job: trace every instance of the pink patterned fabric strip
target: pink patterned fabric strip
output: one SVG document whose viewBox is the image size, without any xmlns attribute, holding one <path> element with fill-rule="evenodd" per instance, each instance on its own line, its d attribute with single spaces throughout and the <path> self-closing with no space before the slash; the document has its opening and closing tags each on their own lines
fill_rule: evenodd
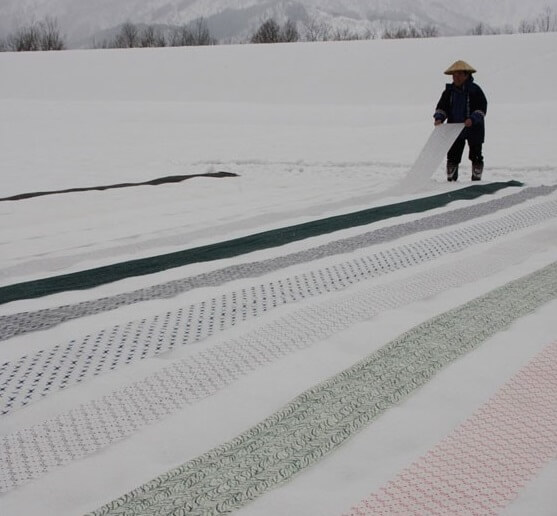
<svg viewBox="0 0 557 516">
<path fill-rule="evenodd" d="M 394 515 L 468 515 L 494 515 L 514 499 L 527 482 L 533 479 L 545 464 L 557 457 L 557 341 L 545 348 L 504 385 L 486 404 L 426 454 L 369 497 L 350 510 L 345 516 Z"/>
</svg>

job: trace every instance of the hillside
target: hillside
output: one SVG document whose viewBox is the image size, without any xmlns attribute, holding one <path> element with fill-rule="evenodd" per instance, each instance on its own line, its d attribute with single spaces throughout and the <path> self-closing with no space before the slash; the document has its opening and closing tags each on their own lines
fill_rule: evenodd
<svg viewBox="0 0 557 516">
<path fill-rule="evenodd" d="M 274 17 L 280 21 L 291 18 L 302 26 L 310 22 L 361 32 L 368 30 L 380 34 L 386 28 L 399 24 L 434 25 L 442 36 L 464 34 L 480 23 L 491 25 L 498 28 L 508 25 L 516 28 L 521 21 L 536 18 L 547 6 L 557 11 L 557 0 L 534 0 L 527 3 L 516 0 L 472 0 L 466 3 L 456 0 L 440 2 L 433 0 L 238 0 L 232 2 L 228 0 L 131 0 L 114 2 L 103 0 L 3 0 L 0 6 L 0 33 L 7 33 L 19 25 L 48 16 L 58 19 L 63 33 L 67 35 L 70 46 L 89 46 L 94 38 L 98 41 L 106 37 L 106 32 L 125 22 L 170 25 L 184 25 L 202 16 L 206 19 L 214 36 L 223 41 L 245 41 L 265 18 Z"/>
</svg>

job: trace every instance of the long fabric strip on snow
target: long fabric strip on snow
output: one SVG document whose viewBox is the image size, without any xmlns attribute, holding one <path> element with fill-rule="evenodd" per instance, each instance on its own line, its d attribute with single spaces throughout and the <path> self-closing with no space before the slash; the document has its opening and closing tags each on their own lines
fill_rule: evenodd
<svg viewBox="0 0 557 516">
<path fill-rule="evenodd" d="M 548 346 L 514 376 L 484 405 L 446 438 L 378 491 L 350 510 L 345 516 L 440 515 L 458 515 L 481 516 L 498 514 L 539 471 L 546 464 L 557 457 L 557 341 Z"/>
<path fill-rule="evenodd" d="M 371 231 L 355 236 L 334 241 L 302 251 L 275 258 L 244 264 L 235 265 L 190 277 L 171 281 L 121 294 L 89 301 L 31 312 L 23 312 L 0 317 L 0 340 L 34 331 L 47 329 L 66 321 L 115 309 L 142 301 L 173 297 L 199 287 L 218 286 L 230 281 L 250 277 L 254 277 L 290 266 L 329 256 L 352 251 L 374 244 L 382 243 L 418 232 L 442 228 L 511 207 L 521 202 L 543 195 L 548 195 L 556 190 L 557 186 L 528 187 L 517 193 L 469 207 L 455 209 L 450 212 L 426 217 L 413 221 Z"/>
<path fill-rule="evenodd" d="M 238 338 L 229 340 L 209 350 L 174 363 L 145 378 L 102 398 L 82 405 L 53 419 L 6 436 L 0 442 L 0 491 L 6 491 L 44 474 L 53 468 L 64 465 L 98 451 L 183 408 L 216 393 L 238 379 L 287 355 L 316 344 L 353 324 L 370 319 L 379 314 L 491 275 L 520 262 L 539 248 L 539 238 L 534 234 L 522 240 L 520 250 L 510 253 L 505 250 L 496 248 L 487 257 L 483 255 L 447 264 L 405 279 L 378 286 L 369 286 L 341 298 L 297 310 L 287 316 L 274 321 Z"/>
<path fill-rule="evenodd" d="M 202 177 L 216 178 L 237 177 L 237 174 L 223 171 L 218 171 L 220 172 L 183 175 L 171 175 L 141 182 L 129 183 L 124 183 L 87 187 L 81 187 L 58 190 L 32 192 L 17 194 L 12 196 L 0 198 L 0 201 L 9 201 L 24 200 L 36 197 L 49 195 L 93 191 L 101 191 L 113 189 L 141 186 L 157 186 L 163 184 L 169 184 L 181 182 L 191 178 Z"/>
<path fill-rule="evenodd" d="M 506 328 L 515 320 L 532 312 L 545 303 L 557 297 L 557 261 L 549 266 L 510 283 L 455 309 L 440 315 L 412 329 L 360 362 L 300 395 L 276 413 L 236 438 L 169 472 L 93 512 L 93 516 L 116 515 L 159 515 L 191 513 L 209 515 L 227 513 L 235 510 L 317 462 L 381 414 L 430 380 L 439 370 L 480 345 L 483 341 Z"/>
<path fill-rule="evenodd" d="M 403 191 L 415 191 L 421 187 L 427 180 L 431 178 L 432 171 L 438 168 L 452 145 L 464 128 L 464 123 L 448 123 L 440 125 L 434 127 L 431 134 L 411 168 L 408 172 L 401 185 L 397 186 Z"/>
<path fill-rule="evenodd" d="M 332 291 L 338 291 L 369 278 L 424 263 L 446 254 L 458 252 L 474 244 L 489 242 L 522 228 L 529 227 L 557 216 L 557 201 L 553 200 L 521 209 L 498 218 L 464 227 L 331 266 L 230 292 L 218 297 L 162 314 L 103 329 L 95 334 L 28 355 L 0 366 L 0 384 L 3 388 L 0 403 L 0 414 L 5 415 L 14 409 L 24 406 L 67 387 L 142 359 L 170 351 L 176 347 L 199 341 L 217 332 L 232 327 L 245 320 L 257 317 L 277 307 Z"/>
<path fill-rule="evenodd" d="M 0 287 L 0 304 L 18 300 L 35 298 L 71 290 L 77 290 L 90 288 L 127 278 L 155 273 L 189 264 L 210 261 L 237 256 L 258 250 L 275 247 L 307 238 L 406 214 L 417 213 L 445 205 L 456 200 L 474 199 L 485 194 L 491 194 L 508 187 L 524 186 L 520 182 L 510 181 L 471 186 L 457 190 L 432 196 L 327 218 L 316 221 L 278 229 L 210 245 L 152 257 L 123 262 L 78 272 Z"/>
</svg>

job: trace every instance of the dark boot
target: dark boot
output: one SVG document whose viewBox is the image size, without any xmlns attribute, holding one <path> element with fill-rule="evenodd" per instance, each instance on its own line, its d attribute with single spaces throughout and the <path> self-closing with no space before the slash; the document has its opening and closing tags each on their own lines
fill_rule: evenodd
<svg viewBox="0 0 557 516">
<path fill-rule="evenodd" d="M 483 162 L 478 162 L 476 163 L 472 163 L 472 178 L 471 176 L 472 181 L 477 181 L 481 180 L 482 176 L 483 168 Z"/>
<path fill-rule="evenodd" d="M 458 177 L 458 163 L 447 162 L 446 172 L 447 174 L 447 181 L 457 181 Z"/>
</svg>

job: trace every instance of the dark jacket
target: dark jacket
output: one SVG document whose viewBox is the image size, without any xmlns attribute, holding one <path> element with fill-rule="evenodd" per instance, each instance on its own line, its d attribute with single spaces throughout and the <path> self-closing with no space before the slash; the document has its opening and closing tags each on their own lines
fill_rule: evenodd
<svg viewBox="0 0 557 516">
<path fill-rule="evenodd" d="M 436 107 L 434 118 L 442 121 L 446 120 L 450 123 L 464 122 L 469 117 L 472 121 L 473 125 L 469 128 L 464 128 L 459 138 L 465 138 L 472 144 L 484 143 L 485 133 L 485 127 L 484 120 L 487 110 L 487 100 L 481 88 L 475 83 L 472 74 L 461 88 L 456 87 L 453 83 L 447 84 Z"/>
</svg>

